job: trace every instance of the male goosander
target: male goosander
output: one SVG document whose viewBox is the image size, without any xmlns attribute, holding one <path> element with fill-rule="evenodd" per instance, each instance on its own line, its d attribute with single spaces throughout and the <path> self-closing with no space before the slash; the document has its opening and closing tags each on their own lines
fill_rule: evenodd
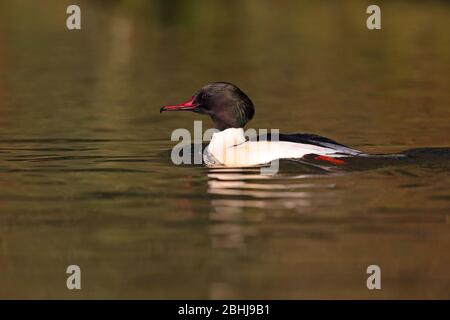
<svg viewBox="0 0 450 320">
<path fill-rule="evenodd" d="M 367 155 L 360 151 L 347 147 L 332 140 L 318 135 L 298 133 L 294 134 L 279 134 L 277 139 L 270 139 L 270 132 L 264 142 L 246 138 L 244 128 L 253 117 L 255 112 L 253 104 L 249 97 L 235 85 L 225 82 L 216 82 L 204 86 L 187 101 L 180 104 L 162 107 L 159 111 L 191 111 L 210 116 L 219 132 L 214 133 L 210 142 L 203 154 L 204 163 L 209 166 L 244 167 L 265 164 L 278 159 L 299 159 L 311 154 L 316 160 L 325 161 L 337 165 L 345 164 L 345 160 L 339 158 Z"/>
</svg>

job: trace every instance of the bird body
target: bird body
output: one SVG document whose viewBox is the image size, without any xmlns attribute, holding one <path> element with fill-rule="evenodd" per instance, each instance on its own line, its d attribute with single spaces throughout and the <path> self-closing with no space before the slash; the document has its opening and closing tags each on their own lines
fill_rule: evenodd
<svg viewBox="0 0 450 320">
<path fill-rule="evenodd" d="M 230 128 L 213 134 L 211 141 L 204 151 L 204 163 L 209 166 L 215 166 L 219 165 L 231 167 L 241 167 L 265 164 L 277 159 L 296 159 L 301 158 L 308 154 L 313 154 L 319 156 L 323 156 L 336 158 L 352 156 L 362 154 L 358 151 L 353 149 L 348 149 L 346 153 L 339 149 L 333 148 L 331 145 L 328 147 L 312 144 L 277 140 L 252 140 L 245 137 L 243 128 Z"/>
<path fill-rule="evenodd" d="M 209 166 L 244 167 L 265 164 L 278 159 L 300 159 L 307 155 L 315 155 L 316 159 L 326 161 L 335 164 L 340 164 L 344 162 L 335 158 L 364 155 L 364 153 L 346 146 L 324 137 L 312 134 L 280 134 L 274 140 L 268 136 L 269 139 L 249 139 L 245 136 L 244 127 L 252 119 L 255 112 L 253 104 L 249 97 L 234 84 L 223 82 L 217 82 L 206 85 L 193 95 L 191 99 L 180 104 L 162 107 L 159 111 L 191 111 L 210 116 L 219 132 L 214 133 L 210 142 L 203 154 L 204 163 Z"/>
</svg>

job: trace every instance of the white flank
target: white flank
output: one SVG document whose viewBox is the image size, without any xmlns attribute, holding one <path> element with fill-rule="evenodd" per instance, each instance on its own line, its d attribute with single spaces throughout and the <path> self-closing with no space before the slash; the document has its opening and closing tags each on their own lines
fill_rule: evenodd
<svg viewBox="0 0 450 320">
<path fill-rule="evenodd" d="M 220 165 L 232 167 L 238 167 L 251 166 L 263 164 L 279 159 L 296 158 L 301 158 L 307 154 L 328 155 L 326 156 L 340 157 L 345 156 L 334 149 L 314 145 L 282 141 L 246 141 L 243 128 L 230 128 L 214 134 L 209 144 L 205 150 L 204 159 L 206 165 Z"/>
</svg>

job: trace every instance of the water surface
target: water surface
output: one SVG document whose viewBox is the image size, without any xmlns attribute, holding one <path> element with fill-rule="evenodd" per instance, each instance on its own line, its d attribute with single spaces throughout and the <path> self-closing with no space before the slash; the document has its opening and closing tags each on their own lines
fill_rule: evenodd
<svg viewBox="0 0 450 320">
<path fill-rule="evenodd" d="M 199 115 L 184 113 L 159 114 L 159 106 L 183 101 L 206 82 L 227 81 L 240 85 L 256 104 L 256 117 L 249 125 L 254 128 L 276 128 L 283 132 L 310 132 L 326 136 L 366 152 L 386 153 L 421 147 L 449 147 L 449 134 L 450 6 L 443 1 L 414 2 L 392 1 L 383 4 L 383 31 L 368 31 L 365 27 L 365 1 L 330 2 L 269 1 L 175 1 L 170 5 L 165 1 L 80 1 L 83 15 L 82 31 L 66 31 L 64 10 L 71 1 L 1 1 L 0 5 L 0 298 L 450 298 L 450 210 L 449 163 L 445 161 L 387 165 L 365 170 L 323 172 L 289 164 L 277 176 L 262 176 L 257 169 L 210 169 L 200 166 L 174 166 L 166 155 L 175 143 L 170 141 L 170 133 L 177 128 L 192 129 Z M 66 266 L 76 264 L 82 268 L 82 291 L 66 290 Z M 373 263 L 382 268 L 382 291 L 366 290 L 366 268 Z M 204 118 L 204 130 L 212 123 Z"/>
</svg>

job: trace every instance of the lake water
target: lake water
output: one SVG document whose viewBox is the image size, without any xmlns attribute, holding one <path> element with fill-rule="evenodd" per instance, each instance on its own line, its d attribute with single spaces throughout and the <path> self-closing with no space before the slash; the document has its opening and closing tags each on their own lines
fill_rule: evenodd
<svg viewBox="0 0 450 320">
<path fill-rule="evenodd" d="M 450 6 L 444 1 L 413 2 L 391 1 L 382 3 L 382 31 L 369 31 L 366 27 L 366 1 L 325 2 L 280 1 L 172 1 L 79 1 L 82 11 L 82 31 L 67 31 L 65 9 L 72 1 L 1 1 L 0 5 L 0 298 L 154 298 L 450 298 L 450 166 L 448 158 L 402 164 L 393 163 L 368 169 L 323 172 L 289 164 L 275 176 L 260 176 L 258 169 L 209 169 L 199 165 L 174 166 L 167 155 L 176 143 L 169 140 L 175 128 L 193 129 L 193 120 L 202 120 L 206 130 L 211 120 L 189 113 L 158 114 L 160 106 L 184 101 L 207 82 L 226 81 L 238 84 L 255 102 L 256 114 L 249 127 L 316 133 L 369 153 L 388 153 L 421 147 L 449 147 L 450 88 Z M 69 291 L 66 287 L 66 268 L 73 263 L 82 269 L 82 291 Z M 382 290 L 368 290 L 366 268 L 374 263 L 382 268 Z"/>
</svg>

